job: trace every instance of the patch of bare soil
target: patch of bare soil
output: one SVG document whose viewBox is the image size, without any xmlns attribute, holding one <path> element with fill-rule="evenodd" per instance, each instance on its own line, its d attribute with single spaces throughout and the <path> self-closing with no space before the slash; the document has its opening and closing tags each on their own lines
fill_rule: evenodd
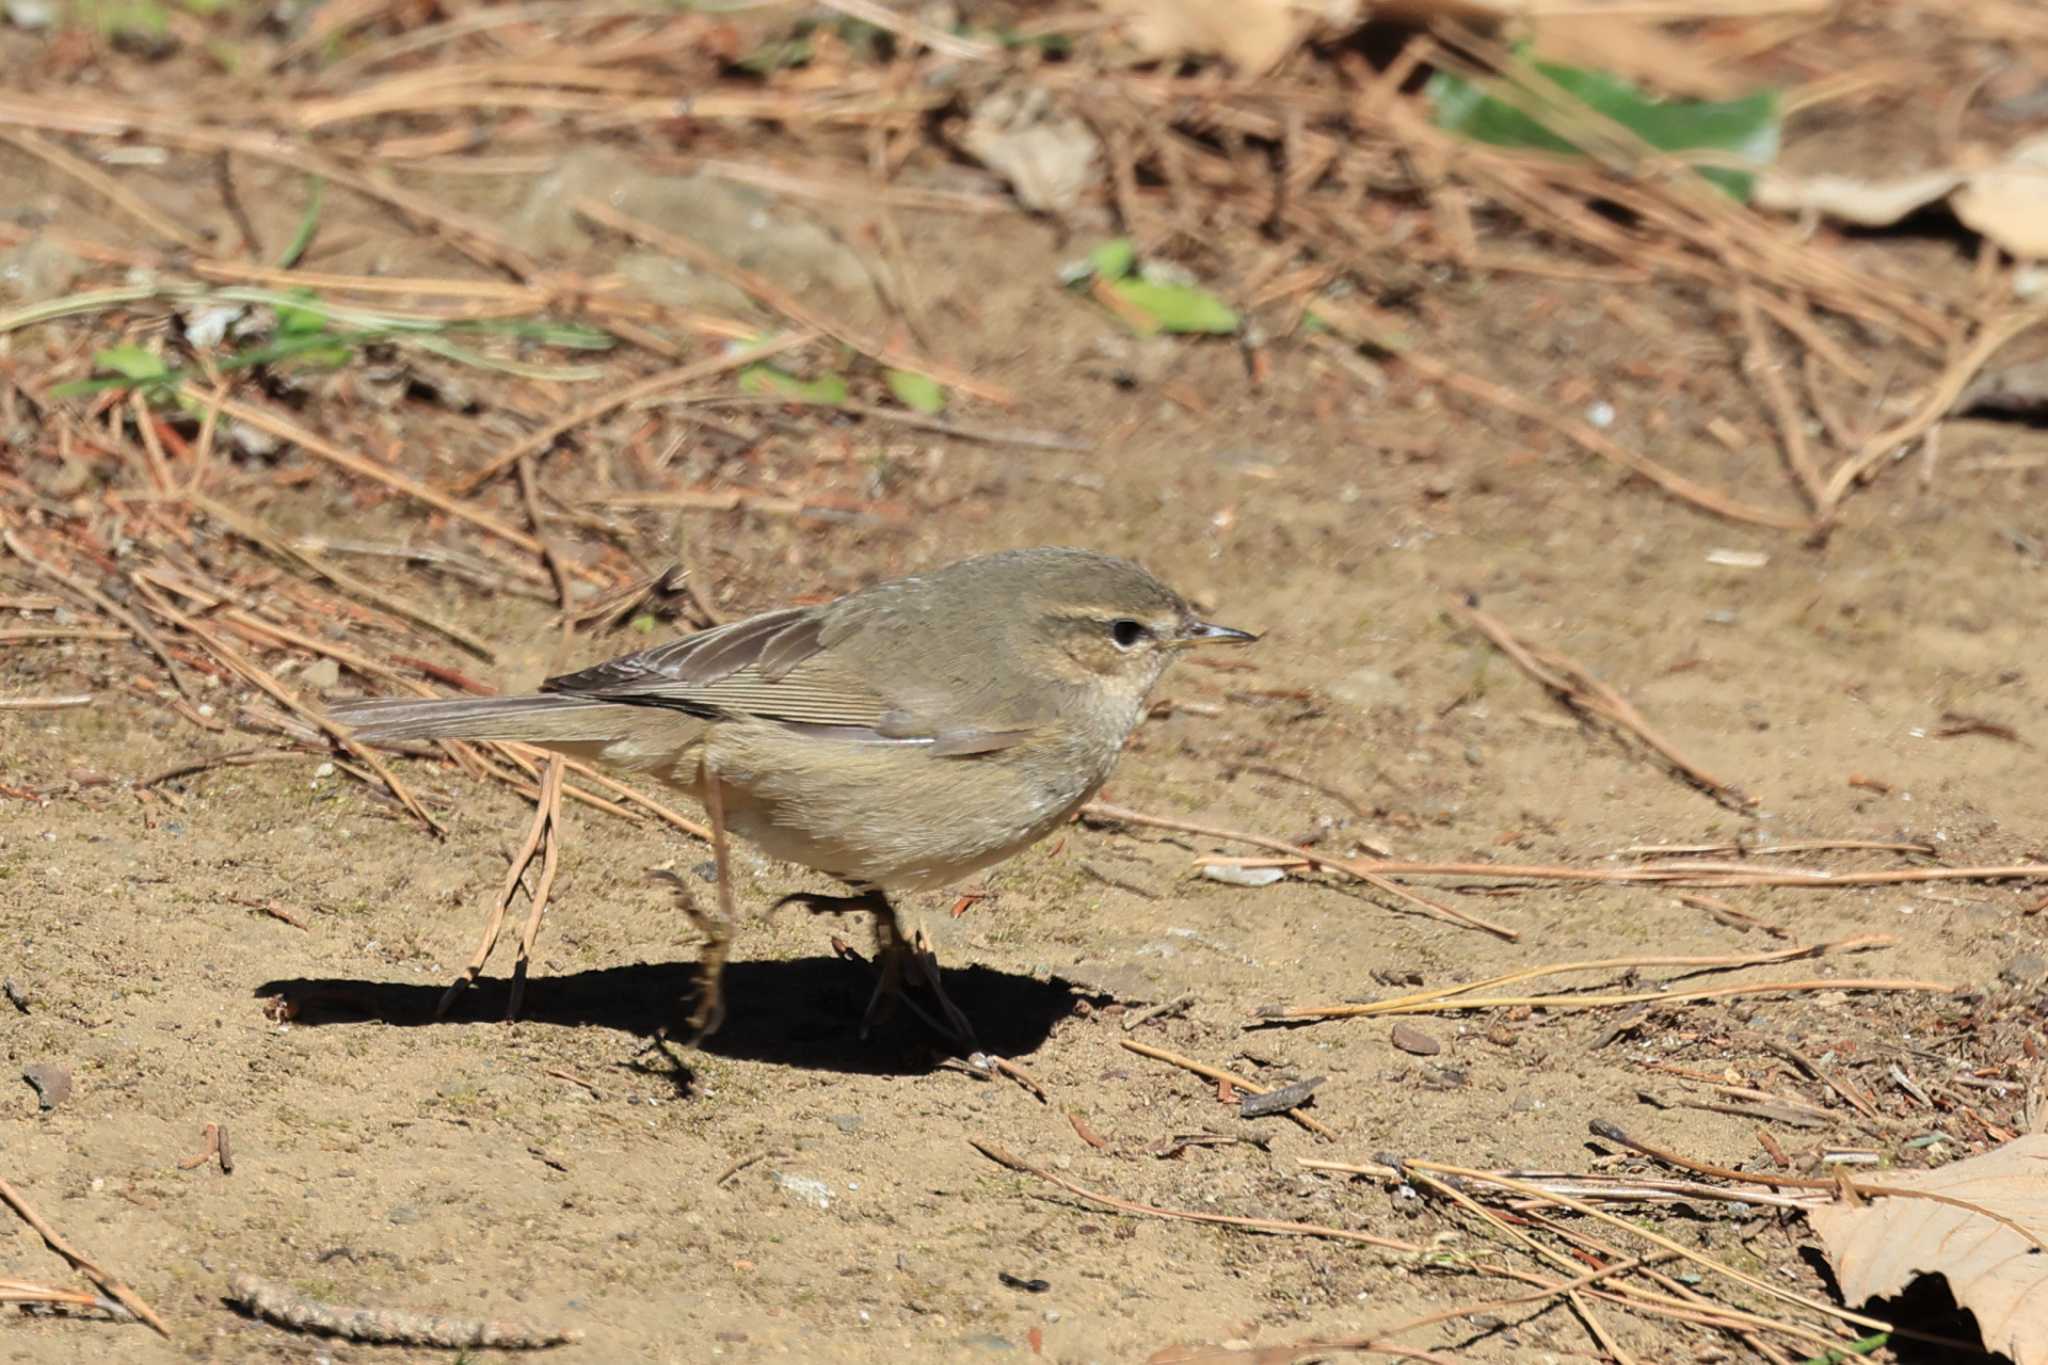
<svg viewBox="0 0 2048 1365">
<path fill-rule="evenodd" d="M 182 675 L 55 579 L 0 556 L 0 699 L 91 694 L 89 706 L 0 713 L 0 1046 L 8 1070 L 61 1068 L 69 1095 L 0 1088 L 0 1176 L 166 1319 L 169 1340 L 80 1311 L 0 1317 L 7 1360 L 381 1360 L 399 1350 L 288 1333 L 223 1303 L 238 1271 L 315 1300 L 575 1330 L 567 1361 L 1145 1359 L 1179 1342 L 1271 1361 L 1468 1306 L 1399 1340 L 1432 1360 L 1799 1360 L 1864 1332 L 1682 1259 L 1631 1285 L 1695 1303 L 1690 1321 L 1584 1292 L 1571 1304 L 1492 1268 L 1564 1281 L 1656 1248 L 1558 1207 L 1502 1225 L 1396 1161 L 1577 1177 L 1672 1175 L 1592 1125 L 1726 1169 L 1799 1176 L 1842 1150 L 1916 1167 L 1991 1147 L 2042 1122 L 2043 890 L 2038 877 L 1751 886 L 1745 869 L 1887 870 L 2031 866 L 2045 853 L 2048 672 L 2038 651 L 2048 439 L 2025 423 L 1955 420 L 1879 464 L 1822 537 L 1721 518 L 1422 368 L 1336 346 L 1142 340 L 1058 273 L 1113 225 L 1096 203 L 1064 224 L 911 199 L 763 196 L 755 218 L 801 238 L 811 306 L 1016 397 L 1010 408 L 958 403 L 932 428 L 762 400 L 684 407 L 672 392 L 600 417 L 476 495 L 433 509 L 392 481 L 442 490 L 603 391 L 715 352 L 675 331 L 680 354 L 583 382 L 493 372 L 375 342 L 341 365 L 240 383 L 235 396 L 303 429 L 289 438 L 205 415 L 214 377 L 196 369 L 191 413 L 160 424 L 126 399 L 49 397 L 124 335 L 184 354 L 163 300 L 8 335 L 0 527 L 147 627 Z M 743 928 L 724 1029 L 695 1052 L 656 1047 L 699 947 L 658 868 L 696 883 L 709 851 L 650 816 L 567 805 L 562 861 L 519 1018 L 505 1022 L 507 957 L 436 1018 L 533 808 L 516 788 L 433 755 L 387 759 L 440 838 L 379 779 L 151 606 L 166 602 L 309 705 L 394 687 L 320 650 L 349 649 L 416 682 L 515 688 L 719 615 L 819 597 L 986 549 L 1068 543 L 1131 555 L 1261 643 L 1170 671 L 1102 799 L 1173 821 L 1282 839 L 1328 858 L 1592 870 L 1703 863 L 1693 885 L 1565 879 L 1475 867 L 1402 885 L 1516 936 L 1469 928 L 1327 866 L 1252 885 L 1196 862 L 1271 851 L 1211 834 L 1087 819 L 984 876 L 979 899 L 924 902 L 952 995 L 1045 1092 L 963 1070 L 907 1015 L 860 1040 L 866 926 L 761 910 L 824 879 L 741 850 Z M 1421 350 L 1793 521 L 1806 515 L 1732 300 L 1698 279 L 1475 269 L 1418 263 L 1377 298 Z M 1832 1285 L 1797 1207 L 1696 1197 L 1614 1211 L 1771 1288 L 1833 1304 Z M 331 182 L 304 272 L 501 280 L 413 221 Z M 1487 993 L 1648 995 L 1787 981 L 1797 989 L 1582 1009 L 1520 1005 L 1289 1023 L 1258 1010 L 1393 997 L 1562 962 L 1640 961 Z M 1755 801 L 1716 800 L 1623 732 L 1561 706 L 1457 612 L 1463 600 L 1620 691 L 1687 758 Z M 68 99 L 197 81 L 192 49 L 150 63 L 82 38 L 6 32 L 0 55 Z M 155 252 L 60 172 L 9 142 L 0 152 L 21 233 Z M 172 220 L 235 235 L 211 154 L 164 137 L 165 161 L 120 174 Z M 1911 414 L 1934 370 L 1879 328 L 1841 327 L 1835 344 L 1898 390 L 1847 418 L 1865 434 Z M 583 601 L 680 558 L 705 598 L 561 631 L 554 573 Z M 1841 240 L 1859 269 L 1962 290 L 1975 246 L 1944 235 Z M 434 166 L 405 182 L 431 201 L 509 224 L 542 171 Z M 236 197 L 270 260 L 303 218 L 306 181 L 288 166 L 237 154 Z M 1164 1050 L 1271 1088 L 1320 1077 L 1303 1116 L 1240 1117 L 1245 1091 L 1151 1054 Z M 230 515 L 318 551 L 375 591 L 351 593 L 238 540 Z M 920 188 L 998 203 L 1001 189 L 935 151 L 896 149 Z M 8 1225 L 0 1279 L 78 1283 L 26 1227 Z M 585 280 L 619 268 L 619 240 L 577 231 L 542 254 Z M 1669 962 L 1876 938 L 1879 946 L 1723 971 Z M 615 150 L 649 178 L 684 169 L 672 138 L 650 125 Z M 516 110 L 513 154 L 556 168 L 582 150 Z M 116 285 L 129 262 L 108 256 L 44 298 Z M 785 135 L 741 128 L 713 150 L 786 156 Z M 489 646 L 487 662 L 405 616 L 413 607 Z M 1511 220 L 1480 218 L 1488 243 L 1549 250 Z M 1423 230 L 1433 207 L 1412 197 L 1373 211 Z M 1803 1325 L 1806 1337 L 1715 1316 L 1725 1306 Z M 829 346 L 789 358 L 805 377 L 850 362 Z M 552 565 L 463 511 L 546 540 Z M 1937 1360 L 1941 1348 L 1896 1341 L 1877 1358 Z M 1131 1208 L 1321 1228 L 1261 1230 Z M 855 367 L 858 401 L 887 401 L 876 373 Z M 843 252 L 893 284 L 833 274 Z M 346 474 L 305 433 L 365 462 Z"/>
</svg>

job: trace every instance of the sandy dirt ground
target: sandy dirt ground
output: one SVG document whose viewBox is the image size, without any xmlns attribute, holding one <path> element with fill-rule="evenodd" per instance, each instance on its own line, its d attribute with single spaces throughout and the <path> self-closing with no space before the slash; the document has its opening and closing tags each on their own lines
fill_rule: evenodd
<svg viewBox="0 0 2048 1365">
<path fill-rule="evenodd" d="M 0 1320 L 0 1358 L 24 1361 L 361 1361 L 449 1356 L 293 1336 L 223 1306 L 230 1275 L 247 1270 L 319 1299 L 574 1328 L 564 1361 L 1144 1359 L 1175 1342 L 1262 1344 L 1334 1336 L 1515 1292 L 1459 1269 L 1489 1235 L 1447 1205 L 1299 1164 L 1403 1157 L 1526 1171 L 1628 1169 L 1598 1119 L 1715 1164 L 1773 1169 L 1760 1128 L 1798 1161 L 1834 1144 L 1911 1165 L 1975 1149 L 2017 1122 L 2046 970 L 2038 886 L 1953 883 L 1716 891 L 1723 916 L 1664 889 L 1471 877 L 1425 889 L 1520 935 L 1512 942 L 1432 917 L 1334 873 L 1239 887 L 1196 875 L 1198 855 L 1255 850 L 1209 837 L 1084 821 L 995 871 L 957 919 L 947 895 L 923 900 L 956 1001 L 1046 1092 L 966 1074 L 907 1016 L 859 1039 L 867 977 L 833 953 L 834 934 L 866 950 L 866 926 L 764 908 L 821 878 L 741 852 L 742 931 L 726 1028 L 697 1052 L 648 1050 L 690 977 L 697 941 L 655 868 L 694 878 L 707 850 L 663 828 L 574 807 L 522 1017 L 504 1023 L 506 954 L 443 1020 L 432 1005 L 468 955 L 532 807 L 441 762 L 404 761 L 445 841 L 316 753 L 172 778 L 142 794 L 138 779 L 268 740 L 200 729 L 122 685 L 153 662 L 126 642 L 0 646 L 0 695 L 93 691 L 90 708 L 0 716 L 0 966 L 20 1000 L 0 1009 L 0 1174 L 158 1308 L 175 1336 L 57 1316 Z M 1591 866 L 1639 845 L 1739 845 L 1724 861 L 1809 838 L 1928 843 L 1934 857 L 1815 852 L 1807 867 L 2011 864 L 2045 853 L 2048 672 L 2038 648 L 2048 440 L 2023 424 L 1950 423 L 1938 452 L 1884 468 L 1824 544 L 1714 520 L 1580 455 L 1551 433 L 1457 405 L 1398 370 L 1375 387 L 1305 352 L 1251 385 L 1234 346 L 1142 343 L 1056 282 L 1080 240 L 1041 223 L 905 215 L 932 351 L 1022 396 L 1009 420 L 1088 437 L 1089 453 L 981 445 L 908 429 L 799 416 L 772 437 L 773 460 L 830 467 L 890 516 L 682 513 L 693 569 L 724 611 L 770 606 L 999 547 L 1066 542 L 1134 556 L 1227 622 L 1265 632 L 1253 650 L 1171 671 L 1103 796 L 1160 816 L 1409 859 Z M 1612 405 L 1616 437 L 1764 500 L 1788 497 L 1727 311 L 1680 292 L 1638 294 L 1623 326 L 1597 282 L 1425 277 L 1411 315 L 1435 351 L 1557 402 Z M 1260 1005 L 1355 1000 L 1579 958 L 1754 953 L 1863 935 L 1890 936 L 1873 953 L 1762 967 L 1703 983 L 1871 976 L 1955 982 L 1966 994 L 1805 992 L 1624 1011 L 1488 1011 L 1411 1019 L 1400 1047 L 1386 1018 L 1260 1027 Z M 1630 697 L 1689 757 L 1757 799 L 1733 810 L 1554 702 L 1452 612 L 1465 595 L 1533 642 L 1568 655 Z M 635 646 L 632 633 L 555 636 L 547 603 L 388 568 L 384 577 L 506 650 L 493 675 L 448 648 L 437 657 L 507 688 Z M 224 468 L 220 487 L 282 527 L 431 541 L 449 531 L 291 455 Z M 1757 1208 L 1704 1205 L 1654 1215 L 1668 1235 L 1804 1293 L 1830 1292 L 1804 1223 Z M 416 400 L 370 410 L 327 390 L 302 420 L 358 413 L 421 478 L 475 465 L 503 443 L 491 422 Z M 1590 1359 L 1586 1328 L 1554 1302 L 1418 1331 L 1409 1344 L 1480 1362 Z M 1126 1214 L 991 1162 L 978 1139 L 1087 1189 L 1172 1209 L 1296 1220 L 1424 1243 L 1429 1255 Z M 1125 1045 L 1163 1047 L 1271 1086 L 1314 1076 L 1321 1137 L 1278 1116 L 1245 1121 L 1212 1083 Z M 1603 1321 L 1636 1360 L 1742 1358 L 1732 1338 L 1613 1311 Z M 329 270 L 401 264 L 372 213 L 341 205 Z M 1790 1046 L 1876 1094 L 1884 1121 L 1871 1126 L 1782 1058 Z M 0 1274 L 61 1283 L 64 1268 L 16 1223 L 0 1229 Z M 1716 1078 L 1816 1105 L 1821 1118 L 1714 1111 Z M 1967 254 L 1943 238 L 1865 243 L 1930 271 L 1968 271 Z M 16 1071 L 64 1067 L 71 1093 L 47 1113 Z M 591 443 L 549 465 L 570 493 L 603 473 Z M 297 662 L 293 685 L 328 701 L 366 690 Z M 1891 1066 L 1947 1088 L 1930 1111 L 1886 1079 Z M 222 1124 L 235 1164 L 182 1166 Z M 1573 982 L 1640 988 L 1684 974 L 1664 967 Z M 673 528 L 667 512 L 631 521 L 655 557 Z M 1706 432 L 1719 414 L 1755 443 L 1738 454 Z M 92 225 L 51 181 L 58 222 Z M 0 596 L 37 586 L 0 559 Z M 223 717 L 243 689 L 209 685 Z M 258 209 L 282 235 L 295 208 Z"/>
</svg>

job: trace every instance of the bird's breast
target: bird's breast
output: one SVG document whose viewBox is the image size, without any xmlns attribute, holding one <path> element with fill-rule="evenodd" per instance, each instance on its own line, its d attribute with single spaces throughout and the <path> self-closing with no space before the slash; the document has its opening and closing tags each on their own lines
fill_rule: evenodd
<svg viewBox="0 0 2048 1365">
<path fill-rule="evenodd" d="M 982 755 L 935 756 L 922 747 L 800 737 L 770 723 L 738 720 L 714 725 L 704 755 L 721 782 L 728 827 L 772 856 L 796 862 L 848 881 L 903 891 L 938 887 L 981 871 L 1045 836 L 1098 788 L 1113 764 L 1117 749 L 1062 732 Z"/>
</svg>

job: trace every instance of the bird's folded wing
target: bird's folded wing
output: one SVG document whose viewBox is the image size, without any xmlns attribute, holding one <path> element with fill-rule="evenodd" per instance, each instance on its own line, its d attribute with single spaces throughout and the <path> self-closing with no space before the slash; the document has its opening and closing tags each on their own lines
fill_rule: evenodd
<svg viewBox="0 0 2048 1365">
<path fill-rule="evenodd" d="M 913 683 L 883 690 L 859 661 L 862 651 L 845 647 L 874 622 L 867 614 L 834 610 L 834 605 L 769 612 L 546 681 L 541 690 L 626 704 L 671 707 L 706 717 L 748 716 L 777 721 L 822 739 L 874 743 L 918 744 L 939 756 L 971 755 L 1006 748 L 1030 736 L 1034 727 L 1008 715 L 996 724 L 972 719 L 939 688 Z"/>
</svg>

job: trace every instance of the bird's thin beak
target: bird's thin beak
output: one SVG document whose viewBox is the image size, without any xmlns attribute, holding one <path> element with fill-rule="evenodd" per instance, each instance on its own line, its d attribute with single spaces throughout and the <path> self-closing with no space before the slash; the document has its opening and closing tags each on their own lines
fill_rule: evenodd
<svg viewBox="0 0 2048 1365">
<path fill-rule="evenodd" d="M 1185 628 L 1180 639 L 1176 643 L 1184 647 L 1210 643 L 1250 643 L 1259 639 L 1259 635 L 1236 628 L 1204 622 L 1194 622 Z"/>
</svg>

